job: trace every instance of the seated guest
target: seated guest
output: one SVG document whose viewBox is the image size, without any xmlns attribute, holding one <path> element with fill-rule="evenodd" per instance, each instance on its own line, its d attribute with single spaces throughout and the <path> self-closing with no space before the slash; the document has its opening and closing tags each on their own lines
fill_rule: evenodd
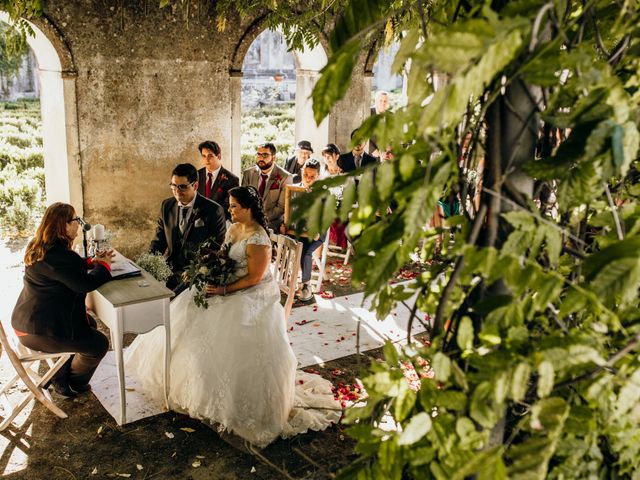
<svg viewBox="0 0 640 480">
<path fill-rule="evenodd" d="M 311 291 L 310 284 L 312 269 L 312 259 L 313 253 L 324 241 L 324 235 L 317 235 L 313 238 L 308 237 L 304 232 L 299 231 L 295 233 L 295 238 L 303 244 L 301 261 L 302 281 L 302 286 L 300 292 L 300 299 L 303 301 L 311 300 L 313 296 Z M 304 164 L 302 171 L 302 181 L 298 184 L 291 185 L 294 187 L 301 187 L 310 192 L 313 184 L 320 178 L 320 164 L 317 160 L 311 159 Z M 289 232 L 288 226 L 283 223 L 280 227 L 280 232 L 285 234 Z"/>
<path fill-rule="evenodd" d="M 230 215 L 228 211 L 229 205 L 229 200 L 228 193 L 230 189 L 239 186 L 239 178 L 230 171 L 222 166 L 221 155 L 221 150 L 218 144 L 213 141 L 204 141 L 198 146 L 201 156 L 203 167 L 198 170 L 198 193 L 222 206 L 226 216 L 227 220 L 230 220 Z"/>
<path fill-rule="evenodd" d="M 176 165 L 172 173 L 170 187 L 174 196 L 163 201 L 157 224 L 155 236 L 150 245 L 150 251 L 164 254 L 172 270 L 173 274 L 168 280 L 166 285 L 178 295 L 185 287 L 182 281 L 182 273 L 189 264 L 189 253 L 194 250 L 207 239 L 212 238 L 221 246 L 223 244 L 226 232 L 226 218 L 222 208 L 219 204 L 206 198 L 198 193 L 198 174 L 196 168 L 188 163 Z"/>
<path fill-rule="evenodd" d="M 343 172 L 339 165 L 340 150 L 337 145 L 330 143 L 325 146 L 322 150 L 321 154 L 325 162 L 325 169 L 328 176 L 334 176 L 339 174 Z"/>
<path fill-rule="evenodd" d="M 371 115 L 379 115 L 385 112 L 389 107 L 389 94 L 385 91 L 380 90 L 376 92 L 375 97 L 374 105 L 370 111 Z M 380 152 L 377 145 L 375 136 L 372 136 L 369 141 L 368 153 L 375 157 L 380 157 Z"/>
<path fill-rule="evenodd" d="M 263 201 L 263 205 L 267 220 L 268 226 L 272 231 L 277 232 L 281 223 L 283 223 L 285 196 L 285 189 L 286 185 L 291 184 L 291 178 L 287 171 L 275 164 L 276 154 L 276 148 L 274 144 L 270 143 L 265 143 L 257 147 L 256 156 L 256 165 L 244 171 L 242 178 L 242 186 L 252 186 L 256 188 Z"/>
<path fill-rule="evenodd" d="M 321 152 L 325 163 L 326 172 L 328 176 L 334 176 L 343 173 L 338 163 L 340 152 L 339 148 L 334 144 L 327 144 Z M 343 249 L 347 247 L 347 239 L 345 234 L 346 224 L 339 219 L 336 219 L 329 228 L 330 242 L 338 246 Z M 342 201 L 344 185 L 341 185 L 330 189 L 332 193 L 336 198 L 338 202 Z"/>
<path fill-rule="evenodd" d="M 71 205 L 57 202 L 47 208 L 34 238 L 28 244 L 24 258 L 25 265 L 24 286 L 12 314 L 12 325 L 21 344 L 31 349 L 48 353 L 76 352 L 51 380 L 51 384 L 59 395 L 70 397 L 90 390 L 89 382 L 101 360 L 107 352 L 109 343 L 108 338 L 97 330 L 95 321 L 87 315 L 85 304 L 86 293 L 96 289 L 111 278 L 110 269 L 112 251 L 100 252 L 93 258 L 85 260 L 72 250 L 72 243 L 78 232 L 80 219 Z"/>
<path fill-rule="evenodd" d="M 299 183 L 301 180 L 301 171 L 302 167 L 311 157 L 313 151 L 310 141 L 303 140 L 298 142 L 295 155 L 286 160 L 285 168 L 293 178 L 292 179 L 292 183 Z"/>
<path fill-rule="evenodd" d="M 364 167 L 368 165 L 377 163 L 378 159 L 365 152 L 365 142 L 361 142 L 353 146 L 350 152 L 340 155 L 338 162 L 341 169 L 345 172 L 350 172 L 362 167 Z M 357 130 L 354 130 L 351 134 L 351 139 L 352 141 Z"/>
</svg>

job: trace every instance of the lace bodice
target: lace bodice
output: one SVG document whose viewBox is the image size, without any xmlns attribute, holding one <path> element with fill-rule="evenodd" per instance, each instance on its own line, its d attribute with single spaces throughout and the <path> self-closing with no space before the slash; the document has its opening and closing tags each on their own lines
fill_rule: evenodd
<svg viewBox="0 0 640 480">
<path fill-rule="evenodd" d="M 261 245 L 270 246 L 271 242 L 269 236 L 262 229 L 241 240 L 234 242 L 232 241 L 231 230 L 229 230 L 225 239 L 225 243 L 231 243 L 231 247 L 228 256 L 237 262 L 235 274 L 238 279 L 248 274 L 247 253 L 247 245 Z M 263 280 L 270 276 L 270 270 L 267 268 L 263 276 Z"/>
</svg>

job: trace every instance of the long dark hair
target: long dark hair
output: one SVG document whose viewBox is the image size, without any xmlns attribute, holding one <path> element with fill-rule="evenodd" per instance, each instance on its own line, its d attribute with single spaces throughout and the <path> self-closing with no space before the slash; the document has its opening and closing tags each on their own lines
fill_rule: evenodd
<svg viewBox="0 0 640 480">
<path fill-rule="evenodd" d="M 253 219 L 261 226 L 262 226 L 267 234 L 269 233 L 266 218 L 263 207 L 263 202 L 256 188 L 252 186 L 238 186 L 229 190 L 229 196 L 234 198 L 243 208 L 249 208 L 251 211 Z"/>
<path fill-rule="evenodd" d="M 25 252 L 24 261 L 27 266 L 35 263 L 43 259 L 47 250 L 56 242 L 61 241 L 70 249 L 72 245 L 73 238 L 68 237 L 66 227 L 68 222 L 72 221 L 75 216 L 75 209 L 70 205 L 65 203 L 57 202 L 49 206 L 46 210 L 40 224 L 37 229 L 35 236 L 29 243 Z"/>
</svg>

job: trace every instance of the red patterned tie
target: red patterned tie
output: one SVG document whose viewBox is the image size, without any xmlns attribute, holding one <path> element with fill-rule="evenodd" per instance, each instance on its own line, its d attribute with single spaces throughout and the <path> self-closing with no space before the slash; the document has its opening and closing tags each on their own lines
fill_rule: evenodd
<svg viewBox="0 0 640 480">
<path fill-rule="evenodd" d="M 261 177 L 258 189 L 258 192 L 261 198 L 262 196 L 263 198 L 268 176 L 267 174 L 261 174 Z"/>
<path fill-rule="evenodd" d="M 207 174 L 207 179 L 205 193 L 206 197 L 209 198 L 211 197 L 212 181 L 212 174 L 213 173 L 209 172 Z"/>
</svg>

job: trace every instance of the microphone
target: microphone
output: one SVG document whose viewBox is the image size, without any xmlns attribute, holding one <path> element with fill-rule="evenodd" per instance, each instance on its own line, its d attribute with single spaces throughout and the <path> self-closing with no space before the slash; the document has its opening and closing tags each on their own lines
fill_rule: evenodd
<svg viewBox="0 0 640 480">
<path fill-rule="evenodd" d="M 92 226 L 83 219 L 81 217 L 77 217 L 77 220 L 80 226 L 82 227 L 83 231 L 87 232 L 91 230 L 92 228 Z"/>
</svg>

